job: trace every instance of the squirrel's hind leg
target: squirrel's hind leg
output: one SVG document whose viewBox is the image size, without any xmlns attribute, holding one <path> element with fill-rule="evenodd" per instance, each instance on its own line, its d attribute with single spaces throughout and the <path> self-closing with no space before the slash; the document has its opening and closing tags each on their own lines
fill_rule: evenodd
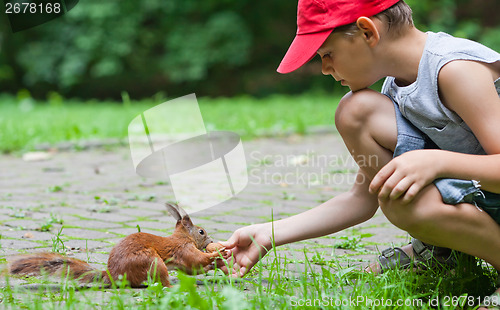
<svg viewBox="0 0 500 310">
<path fill-rule="evenodd" d="M 160 281 L 164 287 L 172 287 L 172 285 L 170 285 L 168 273 L 168 269 L 164 262 L 163 262 L 159 256 L 152 260 L 151 267 L 149 272 L 150 276 L 151 277 L 156 281 Z"/>
<path fill-rule="evenodd" d="M 126 275 L 126 278 L 132 288 L 143 287 L 148 281 L 148 279 L 153 279 L 162 283 L 163 286 L 171 287 L 170 283 L 168 279 L 168 270 L 165 264 L 158 254 L 151 251 L 147 255 L 143 255 L 132 257 L 123 258 L 116 262 L 113 260 L 108 261 L 108 268 L 113 279 L 116 280 L 121 275 Z"/>
</svg>

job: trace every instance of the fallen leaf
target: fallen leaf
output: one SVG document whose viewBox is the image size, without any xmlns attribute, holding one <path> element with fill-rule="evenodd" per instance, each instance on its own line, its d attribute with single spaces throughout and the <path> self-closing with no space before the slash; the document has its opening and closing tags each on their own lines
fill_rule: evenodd
<svg viewBox="0 0 500 310">
<path fill-rule="evenodd" d="M 44 152 L 28 152 L 24 154 L 23 154 L 22 158 L 23 160 L 28 162 L 39 161 L 45 161 L 50 159 L 54 156 L 53 155 L 52 153 Z"/>
</svg>

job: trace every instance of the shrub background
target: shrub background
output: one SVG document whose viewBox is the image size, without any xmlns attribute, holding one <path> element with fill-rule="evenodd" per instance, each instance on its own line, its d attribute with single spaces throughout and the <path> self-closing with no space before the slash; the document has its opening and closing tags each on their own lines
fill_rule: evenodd
<svg viewBox="0 0 500 310">
<path fill-rule="evenodd" d="M 6 14 L 0 12 L 0 92 L 16 93 L 25 88 L 36 98 L 45 98 L 49 92 L 55 92 L 65 97 L 120 99 L 123 90 L 133 98 L 149 97 L 160 92 L 169 97 L 194 92 L 201 96 L 231 96 L 243 94 L 261 96 L 276 93 L 297 93 L 310 90 L 342 92 L 341 86 L 321 77 L 319 60 L 314 61 L 292 75 L 281 76 L 275 70 L 294 36 L 296 29 L 296 1 L 285 0 L 263 1 L 239 0 L 142 0 L 87 0 L 79 2 L 75 8 L 62 17 L 32 29 L 12 34 Z M 498 51 L 500 47 L 500 27 L 498 23 L 499 0 L 406 0 L 414 10 L 415 23 L 423 30 L 445 31 L 454 35 L 479 41 Z"/>
</svg>

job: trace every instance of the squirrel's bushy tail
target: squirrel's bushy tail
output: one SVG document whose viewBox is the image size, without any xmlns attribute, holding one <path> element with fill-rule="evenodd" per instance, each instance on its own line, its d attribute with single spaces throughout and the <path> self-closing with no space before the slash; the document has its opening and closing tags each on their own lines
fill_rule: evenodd
<svg viewBox="0 0 500 310">
<path fill-rule="evenodd" d="M 110 280 L 106 271 L 98 271 L 87 263 L 78 259 L 66 257 L 59 254 L 51 253 L 39 253 L 35 254 L 28 254 L 11 257 L 8 261 L 8 272 L 15 275 L 33 276 L 48 275 L 63 277 L 69 276 L 70 278 L 78 280 L 81 283 L 91 283 L 99 281 L 104 284 L 110 284 Z"/>
</svg>

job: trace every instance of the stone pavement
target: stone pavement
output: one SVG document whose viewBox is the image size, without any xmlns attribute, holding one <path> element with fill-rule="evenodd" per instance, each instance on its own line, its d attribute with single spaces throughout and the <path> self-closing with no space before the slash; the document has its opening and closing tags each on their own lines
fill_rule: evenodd
<svg viewBox="0 0 500 310">
<path fill-rule="evenodd" d="M 141 231 L 161 235 L 169 235 L 173 230 L 175 222 L 167 213 L 162 202 L 175 200 L 167 180 L 142 178 L 135 174 L 128 148 L 115 146 L 79 151 L 64 151 L 52 153 L 50 159 L 41 161 L 25 161 L 20 156 L 0 155 L 0 227 L 2 256 L 28 252 L 49 251 L 58 245 L 56 235 L 62 229 L 60 237 L 67 249 L 67 254 L 90 262 L 103 270 L 109 251 L 124 236 L 136 232 L 139 226 Z M 291 136 L 279 138 L 263 138 L 243 142 L 248 165 L 249 184 L 238 196 L 218 206 L 192 214 L 193 222 L 205 228 L 215 240 L 226 240 L 234 230 L 241 226 L 286 217 L 309 209 L 350 188 L 353 182 L 356 169 L 338 134 L 330 133 L 304 136 Z M 303 248 L 307 247 L 311 253 L 319 252 L 325 260 L 335 255 L 344 255 L 346 263 L 363 265 L 376 254 L 377 248 L 381 250 L 392 243 L 400 245 L 407 239 L 407 234 L 391 225 L 381 213 L 377 212 L 376 216 L 367 222 L 352 229 L 325 237 L 279 247 L 279 253 L 303 260 Z"/>
</svg>

